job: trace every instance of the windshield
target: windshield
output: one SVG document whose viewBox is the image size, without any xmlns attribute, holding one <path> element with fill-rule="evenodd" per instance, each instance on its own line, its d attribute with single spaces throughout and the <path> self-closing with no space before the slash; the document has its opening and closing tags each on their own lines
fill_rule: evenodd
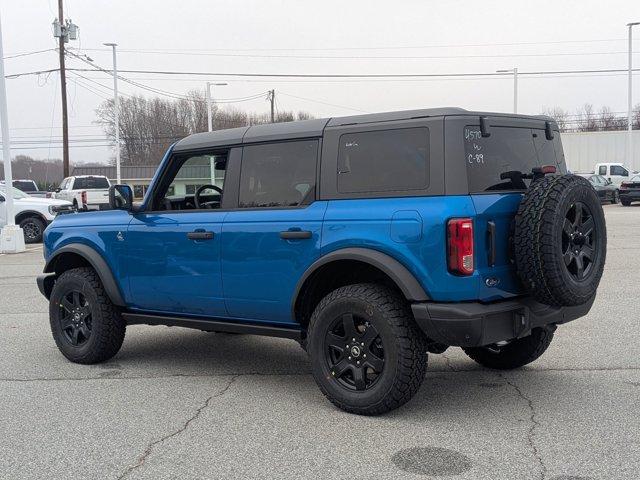
<svg viewBox="0 0 640 480">
<path fill-rule="evenodd" d="M 29 196 L 23 192 L 16 188 L 12 187 L 11 186 L 11 190 L 13 198 L 16 199 L 28 198 Z M 6 195 L 6 189 L 7 189 L 6 185 L 4 185 L 0 187 L 0 192 L 4 195 Z"/>
</svg>

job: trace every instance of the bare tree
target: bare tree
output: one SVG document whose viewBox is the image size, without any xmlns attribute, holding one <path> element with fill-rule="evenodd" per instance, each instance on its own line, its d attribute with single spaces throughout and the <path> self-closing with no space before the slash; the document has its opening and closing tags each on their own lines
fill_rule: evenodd
<svg viewBox="0 0 640 480">
<path fill-rule="evenodd" d="M 598 129 L 598 122 L 592 104 L 585 103 L 577 112 L 577 121 L 576 119 L 577 130 L 582 132 L 597 131 Z"/>
<path fill-rule="evenodd" d="M 550 108 L 543 111 L 543 115 L 551 116 L 556 122 L 561 132 L 564 132 L 568 130 L 570 125 L 569 112 L 559 107 L 553 107 L 555 108 Z"/>
<path fill-rule="evenodd" d="M 120 98 L 120 123 L 121 158 L 124 165 L 157 165 L 167 148 L 177 140 L 194 133 L 207 131 L 207 112 L 205 100 L 201 92 L 192 90 L 183 98 L 174 100 L 162 98 L 148 98 L 141 96 L 135 96 Z M 212 113 L 214 130 L 223 129 L 270 122 L 270 116 L 266 114 L 249 114 L 236 108 L 220 109 L 218 105 L 213 105 Z M 113 100 L 107 100 L 97 110 L 98 122 L 102 124 L 108 137 L 113 141 L 115 137 Z M 277 113 L 275 121 L 280 122 L 294 121 L 295 117 L 294 112 L 282 111 Z M 311 114 L 299 111 L 298 118 L 312 118 Z"/>
</svg>

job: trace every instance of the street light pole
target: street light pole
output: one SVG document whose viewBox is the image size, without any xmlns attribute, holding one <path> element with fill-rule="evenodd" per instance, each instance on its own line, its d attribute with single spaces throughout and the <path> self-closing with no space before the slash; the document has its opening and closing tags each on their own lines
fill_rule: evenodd
<svg viewBox="0 0 640 480">
<path fill-rule="evenodd" d="M 206 82 L 206 90 L 205 95 L 207 107 L 208 130 L 209 132 L 213 131 L 212 105 L 212 101 L 211 88 L 213 86 L 224 86 L 228 83 L 220 82 Z"/>
<path fill-rule="evenodd" d="M 104 43 L 103 45 L 112 47 L 113 64 L 114 102 L 114 114 L 115 134 L 116 156 L 116 181 L 119 185 L 121 182 L 121 162 L 120 153 L 119 110 L 118 85 L 117 84 L 117 72 L 116 51 L 117 43 Z"/>
<path fill-rule="evenodd" d="M 5 193 L 6 225 L 0 230 L 0 252 L 7 253 L 17 253 L 25 250 L 23 231 L 20 227 L 15 225 L 15 219 L 13 203 L 13 186 L 8 116 L 7 100 L 5 78 L 3 45 L 2 36 L 1 19 L 0 21 L 0 119 L 3 149 L 3 156 L 5 183 Z"/>
<path fill-rule="evenodd" d="M 627 145 L 627 159 L 629 168 L 635 169 L 635 166 L 633 156 L 633 140 L 632 131 L 633 127 L 632 118 L 633 109 L 632 88 L 632 58 L 633 54 L 632 37 L 632 30 L 633 26 L 640 25 L 640 22 L 627 23 L 628 29 L 628 102 Z"/>
<path fill-rule="evenodd" d="M 513 113 L 517 113 L 518 109 L 518 68 L 511 68 L 513 69 L 497 70 L 496 73 L 513 73 L 513 82 L 514 80 L 513 93 L 514 96 L 513 101 Z"/>
</svg>

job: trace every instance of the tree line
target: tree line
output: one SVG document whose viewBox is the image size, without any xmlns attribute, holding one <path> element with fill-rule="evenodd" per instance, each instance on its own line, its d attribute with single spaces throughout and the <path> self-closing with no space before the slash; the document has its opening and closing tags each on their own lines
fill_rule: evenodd
<svg viewBox="0 0 640 480">
<path fill-rule="evenodd" d="M 121 165 L 157 165 L 168 147 L 176 141 L 191 134 L 206 131 L 208 127 L 206 102 L 202 92 L 192 90 L 184 98 L 170 99 L 156 97 L 152 98 L 137 95 L 123 98 L 119 102 L 119 126 Z M 272 122 L 269 114 L 250 113 L 236 108 L 222 108 L 217 104 L 212 105 L 213 130 L 217 130 Z M 99 123 L 103 125 L 106 134 L 111 141 L 115 141 L 114 100 L 107 100 L 100 105 L 96 112 Z M 274 116 L 274 122 L 285 122 L 314 118 L 309 112 L 277 111 Z"/>
<path fill-rule="evenodd" d="M 550 116 L 556 120 L 561 132 L 584 132 L 607 131 L 626 130 L 628 121 L 627 118 L 627 113 L 615 112 L 608 106 L 603 106 L 597 111 L 592 104 L 586 103 L 573 114 L 570 112 L 559 107 L 550 108 L 541 113 Z M 640 129 L 640 104 L 637 104 L 632 111 L 632 129 Z"/>
</svg>

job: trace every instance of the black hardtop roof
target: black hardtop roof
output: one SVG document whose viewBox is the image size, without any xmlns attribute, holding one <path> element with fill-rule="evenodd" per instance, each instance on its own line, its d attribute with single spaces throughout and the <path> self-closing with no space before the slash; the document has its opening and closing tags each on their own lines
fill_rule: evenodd
<svg viewBox="0 0 640 480">
<path fill-rule="evenodd" d="M 520 118 L 547 121 L 555 122 L 551 117 L 539 115 L 526 115 L 503 113 L 470 111 L 455 107 L 421 109 L 356 115 L 350 116 L 256 125 L 194 134 L 184 138 L 175 144 L 174 151 L 181 151 L 220 147 L 225 146 L 244 143 L 253 143 L 273 140 L 320 137 L 326 127 L 335 127 L 345 125 L 352 125 L 419 118 L 449 116 L 484 116 Z"/>
</svg>

